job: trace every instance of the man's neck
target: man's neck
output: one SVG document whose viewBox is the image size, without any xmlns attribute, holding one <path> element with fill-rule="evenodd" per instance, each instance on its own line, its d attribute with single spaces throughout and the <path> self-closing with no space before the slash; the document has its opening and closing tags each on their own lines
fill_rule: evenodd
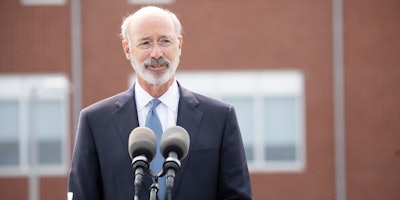
<svg viewBox="0 0 400 200">
<path fill-rule="evenodd" d="M 169 88 L 173 83 L 173 82 L 175 79 L 173 77 L 165 83 L 160 85 L 156 85 L 150 84 L 145 81 L 142 79 L 138 79 L 138 82 L 143 89 L 152 96 L 152 97 L 157 98 L 161 97 Z"/>
</svg>

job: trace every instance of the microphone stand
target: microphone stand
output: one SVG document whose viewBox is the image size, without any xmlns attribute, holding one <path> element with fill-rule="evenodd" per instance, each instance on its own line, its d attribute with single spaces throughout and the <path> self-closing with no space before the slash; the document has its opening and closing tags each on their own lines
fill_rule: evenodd
<svg viewBox="0 0 400 200">
<path fill-rule="evenodd" d="M 132 161 L 132 167 L 135 171 L 135 183 L 134 181 L 135 189 L 135 193 L 134 200 L 139 200 L 138 195 L 143 182 L 143 178 L 146 173 L 150 174 L 154 179 L 153 183 L 150 188 L 150 200 L 157 200 L 157 194 L 159 190 L 158 179 L 160 177 L 166 176 L 166 190 L 167 199 L 170 200 L 172 199 L 172 190 L 176 173 L 180 171 L 181 164 L 175 152 L 170 152 L 168 157 L 165 161 L 163 165 L 163 170 L 156 175 L 152 170 L 149 170 L 149 166 L 147 158 L 143 155 L 135 157 Z"/>
<path fill-rule="evenodd" d="M 158 189 L 159 191 L 158 185 L 158 184 L 159 183 L 155 182 L 151 185 L 150 190 L 150 200 L 156 200 Z"/>
<path fill-rule="evenodd" d="M 157 175 L 151 170 L 149 170 L 149 174 L 154 178 L 153 183 L 150 188 L 150 196 L 149 200 L 156 200 L 158 191 L 159 191 L 158 180 L 159 175 Z M 162 173 L 161 171 L 160 173 Z"/>
</svg>

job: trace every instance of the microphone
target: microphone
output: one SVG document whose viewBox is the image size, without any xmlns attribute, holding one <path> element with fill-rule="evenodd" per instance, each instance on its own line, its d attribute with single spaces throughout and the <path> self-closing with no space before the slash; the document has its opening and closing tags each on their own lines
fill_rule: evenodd
<svg viewBox="0 0 400 200">
<path fill-rule="evenodd" d="M 174 126 L 166 129 L 162 135 L 161 140 L 160 147 L 160 151 L 164 158 L 166 159 L 163 165 L 163 174 L 167 173 L 166 174 L 166 186 L 168 197 L 168 199 L 171 199 L 171 193 L 174 182 L 174 179 L 177 172 L 179 172 L 181 165 L 180 160 L 184 159 L 187 155 L 190 144 L 190 139 L 188 134 L 186 130 L 179 126 Z"/>
<path fill-rule="evenodd" d="M 143 181 L 143 177 L 148 170 L 149 164 L 153 159 L 156 153 L 157 141 L 156 137 L 153 131 L 146 127 L 137 127 L 131 132 L 129 136 L 128 149 L 129 154 L 132 160 L 131 166 L 135 172 L 135 200 L 139 198 L 138 197 L 139 191 Z"/>
</svg>

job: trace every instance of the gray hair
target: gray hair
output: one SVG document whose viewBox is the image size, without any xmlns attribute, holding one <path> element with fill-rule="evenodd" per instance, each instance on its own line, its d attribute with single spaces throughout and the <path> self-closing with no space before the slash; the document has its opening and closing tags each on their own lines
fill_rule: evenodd
<svg viewBox="0 0 400 200">
<path fill-rule="evenodd" d="M 150 10 L 157 11 L 162 11 L 166 13 L 170 16 L 175 28 L 175 31 L 177 35 L 178 36 L 182 34 L 182 26 L 179 20 L 176 15 L 172 12 L 166 9 L 164 9 L 154 6 L 147 6 L 141 8 L 135 12 L 126 17 L 123 21 L 121 25 L 121 31 L 120 35 L 121 39 L 125 41 L 130 42 L 130 37 L 129 33 L 130 29 L 129 30 L 131 20 L 135 17 L 136 14 L 142 11 L 152 9 Z"/>
</svg>

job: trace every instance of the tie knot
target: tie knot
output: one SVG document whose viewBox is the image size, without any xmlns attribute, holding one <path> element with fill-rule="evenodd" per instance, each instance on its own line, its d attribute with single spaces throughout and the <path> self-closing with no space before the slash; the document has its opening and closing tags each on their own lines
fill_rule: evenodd
<svg viewBox="0 0 400 200">
<path fill-rule="evenodd" d="M 150 109 L 154 109 L 162 102 L 158 99 L 152 99 L 150 102 Z"/>
</svg>

